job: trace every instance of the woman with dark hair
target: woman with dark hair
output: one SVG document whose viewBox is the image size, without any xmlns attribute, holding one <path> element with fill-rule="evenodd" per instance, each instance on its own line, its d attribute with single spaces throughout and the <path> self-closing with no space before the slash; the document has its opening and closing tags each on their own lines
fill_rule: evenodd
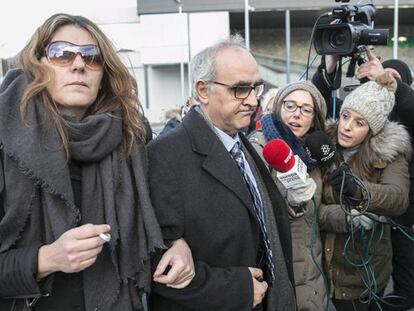
<svg viewBox="0 0 414 311">
<path fill-rule="evenodd" d="M 147 187 L 147 164 L 145 146 L 145 128 L 132 78 L 116 54 L 109 40 L 97 26 L 86 18 L 57 13 L 48 19 L 37 30 L 18 57 L 18 68 L 8 73 L 0 88 L 0 310 L 140 310 L 144 307 L 141 297 L 149 290 L 151 280 L 150 255 L 155 249 L 164 247 L 160 230 L 152 208 Z M 193 276 L 191 255 L 184 241 L 176 241 L 164 262 L 177 255 L 189 260 L 187 265 L 171 267 L 177 280 L 169 280 L 171 286 L 184 286 L 179 281 Z"/>
<path fill-rule="evenodd" d="M 261 156 L 266 143 L 274 139 L 282 139 L 289 145 L 295 155 L 298 155 L 307 167 L 309 175 L 305 186 L 295 189 L 287 189 L 277 180 L 276 171 L 272 170 L 272 175 L 281 193 L 285 195 L 288 205 L 292 238 L 293 264 L 298 310 L 322 310 L 327 307 L 327 294 L 322 273 L 322 248 L 318 225 L 314 218 L 317 214 L 317 207 L 320 203 L 322 188 L 321 171 L 315 166 L 315 162 L 308 156 L 303 147 L 305 137 L 311 132 L 325 130 L 326 103 L 322 96 L 313 84 L 307 82 L 295 82 L 280 88 L 274 98 L 272 112 L 261 117 L 261 130 L 253 133 L 249 140 Z"/>
<path fill-rule="evenodd" d="M 347 96 L 342 104 L 338 123 L 328 130 L 337 146 L 339 155 L 346 164 L 327 174 L 327 181 L 324 185 L 322 204 L 320 208 L 320 227 L 323 232 L 325 267 L 330 282 L 331 296 L 337 310 L 381 310 L 379 306 L 381 296 L 389 280 L 392 269 L 392 251 L 390 235 L 390 227 L 383 216 L 401 215 L 408 207 L 409 180 L 408 173 L 408 161 L 411 156 L 410 136 L 401 124 L 387 120 L 395 101 L 396 80 L 387 73 L 384 73 L 373 81 L 366 82 Z M 345 198 L 358 199 L 359 204 L 348 203 L 342 206 L 341 201 L 346 202 Z M 354 175 L 360 178 L 362 184 L 355 180 Z M 364 187 L 366 194 L 362 196 Z"/>
</svg>

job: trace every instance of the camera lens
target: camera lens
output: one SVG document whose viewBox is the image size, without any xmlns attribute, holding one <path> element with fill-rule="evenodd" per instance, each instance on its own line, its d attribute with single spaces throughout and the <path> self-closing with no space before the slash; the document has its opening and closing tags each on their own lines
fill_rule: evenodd
<svg viewBox="0 0 414 311">
<path fill-rule="evenodd" d="M 351 23 L 341 23 L 339 24 L 317 25 L 314 36 L 314 45 L 316 50 L 318 54 L 323 55 L 347 55 L 353 52 L 355 46 L 355 42 L 359 36 L 355 26 Z"/>
<path fill-rule="evenodd" d="M 343 32 L 337 31 L 335 31 L 331 33 L 329 43 L 330 41 L 331 46 L 335 48 L 338 47 L 340 47 L 345 44 L 346 40 L 346 36 Z"/>
</svg>

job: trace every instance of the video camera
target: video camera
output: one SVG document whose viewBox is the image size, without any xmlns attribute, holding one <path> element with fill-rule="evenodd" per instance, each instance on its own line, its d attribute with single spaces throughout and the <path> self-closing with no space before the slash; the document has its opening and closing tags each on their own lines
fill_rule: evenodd
<svg viewBox="0 0 414 311">
<path fill-rule="evenodd" d="M 316 26 L 315 30 L 313 43 L 316 51 L 319 55 L 330 55 L 351 56 L 359 51 L 358 47 L 364 45 L 386 45 L 388 37 L 388 29 L 375 29 L 371 27 L 371 23 L 375 19 L 376 9 L 374 5 L 368 4 L 362 6 L 358 6 L 347 4 L 342 4 L 338 7 L 334 7 L 329 16 L 340 21 L 338 24 L 321 24 Z M 350 2 L 348 0 L 342 2 Z M 339 0 L 334 1 L 339 2 Z"/>
</svg>

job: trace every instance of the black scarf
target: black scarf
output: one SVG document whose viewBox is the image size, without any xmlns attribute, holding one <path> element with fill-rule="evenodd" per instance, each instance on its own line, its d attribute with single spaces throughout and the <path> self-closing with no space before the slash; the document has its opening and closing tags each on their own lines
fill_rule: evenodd
<svg viewBox="0 0 414 311">
<path fill-rule="evenodd" d="M 122 148 L 122 121 L 117 111 L 118 116 L 106 114 L 91 115 L 78 122 L 70 118 L 65 119 L 69 135 L 70 157 L 82 163 L 82 216 L 75 205 L 67 161 L 56 131 L 42 104 L 33 100 L 29 102 L 26 124 L 20 118 L 19 105 L 21 96 L 29 81 L 28 77 L 20 70 L 15 70 L 8 73 L 0 89 L 0 144 L 6 159 L 3 164 L 5 191 L 3 198 L 4 216 L 0 224 L 0 252 L 6 251 L 14 245 L 23 247 L 43 243 L 52 243 L 64 232 L 83 223 L 110 224 L 112 238 L 92 266 L 83 271 L 84 293 L 87 310 L 132 310 L 139 305 L 137 287 L 149 291 L 151 279 L 150 262 L 150 252 L 163 247 L 161 232 L 153 211 L 147 186 L 147 163 L 145 150 L 142 145 L 138 146 L 130 157 L 126 158 Z M 13 188 L 7 186 L 15 184 Z"/>
</svg>

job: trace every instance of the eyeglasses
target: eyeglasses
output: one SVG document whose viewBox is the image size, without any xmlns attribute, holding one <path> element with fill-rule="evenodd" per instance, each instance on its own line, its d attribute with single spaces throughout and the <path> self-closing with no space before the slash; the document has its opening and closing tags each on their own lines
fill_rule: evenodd
<svg viewBox="0 0 414 311">
<path fill-rule="evenodd" d="M 46 56 L 50 63 L 62 67 L 71 65 L 79 54 L 87 67 L 94 70 L 101 68 L 103 63 L 99 47 L 95 45 L 91 44 L 85 45 L 76 45 L 72 43 L 64 41 L 55 41 L 50 43 L 46 47 L 45 52 Z"/>
<path fill-rule="evenodd" d="M 256 97 L 260 97 L 263 93 L 265 84 L 261 83 L 253 86 L 245 85 L 230 85 L 215 81 L 212 81 L 212 83 L 228 87 L 229 90 L 234 90 L 234 97 L 238 99 L 246 99 L 250 94 L 252 90 L 254 90 Z"/>
<path fill-rule="evenodd" d="M 285 100 L 287 101 L 283 101 L 283 106 L 286 111 L 290 112 L 294 112 L 299 108 L 302 115 L 307 117 L 315 115 L 314 114 L 314 107 L 308 104 L 305 104 L 301 106 L 297 105 L 297 103 L 293 101 L 291 101 Z"/>
</svg>

